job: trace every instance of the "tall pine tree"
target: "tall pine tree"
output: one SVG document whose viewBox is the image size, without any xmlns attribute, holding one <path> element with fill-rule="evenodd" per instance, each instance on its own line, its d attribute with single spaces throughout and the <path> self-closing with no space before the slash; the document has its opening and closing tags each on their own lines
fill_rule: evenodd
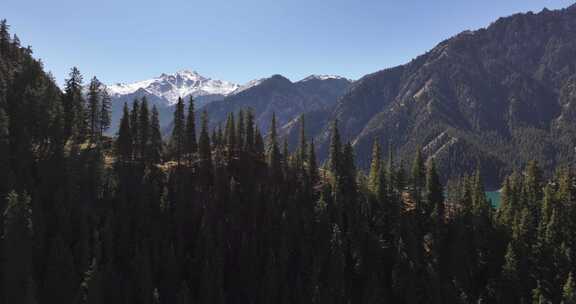
<svg viewBox="0 0 576 304">
<path fill-rule="evenodd" d="M 159 116 L 158 111 L 155 104 L 152 109 L 152 112 L 150 124 L 150 143 L 148 147 L 148 157 L 151 163 L 155 164 L 159 164 L 162 160 L 163 150 L 163 145 L 161 133 L 160 129 Z"/>
<path fill-rule="evenodd" d="M 90 82 L 88 92 L 88 106 L 87 110 L 88 116 L 88 124 L 90 135 L 91 141 L 97 141 L 101 128 L 100 127 L 100 117 L 101 119 L 100 111 L 102 107 L 101 102 L 102 97 L 101 95 L 102 89 L 102 85 L 100 81 L 95 77 L 93 77 Z"/>
<path fill-rule="evenodd" d="M 116 142 L 116 147 L 119 159 L 123 161 L 128 161 L 132 159 L 133 147 L 133 143 L 131 127 L 130 122 L 130 115 L 127 104 L 125 102 L 123 109 L 123 114 L 121 118 L 120 123 L 118 134 Z"/>
<path fill-rule="evenodd" d="M 175 109 L 174 114 L 172 134 L 170 142 L 171 153 L 176 160 L 179 166 L 184 152 L 185 134 L 185 122 L 184 103 L 182 99 L 183 98 L 179 98 Z"/>
<path fill-rule="evenodd" d="M 198 146 L 196 136 L 196 128 L 195 121 L 196 117 L 195 114 L 194 101 L 193 97 L 190 97 L 189 101 L 187 117 L 185 131 L 186 132 L 185 139 L 185 152 L 188 157 L 188 162 L 192 162 L 194 156 L 198 150 Z"/>
</svg>

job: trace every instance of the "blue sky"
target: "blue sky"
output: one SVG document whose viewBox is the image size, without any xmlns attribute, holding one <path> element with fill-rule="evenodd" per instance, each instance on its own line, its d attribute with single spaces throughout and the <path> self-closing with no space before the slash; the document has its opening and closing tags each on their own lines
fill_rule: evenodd
<svg viewBox="0 0 576 304">
<path fill-rule="evenodd" d="M 206 76 L 240 83 L 274 74 L 281 74 L 293 80 L 298 80 L 310 74 L 336 74 L 356 79 L 368 73 L 404 63 L 433 47 L 437 43 L 463 30 L 484 27 L 499 17 L 519 12 L 538 11 L 545 7 L 552 9 L 567 7 L 575 1 L 495 0 L 472 1 L 452 0 L 425 1 L 419 0 L 388 1 L 384 0 L 291 0 L 239 0 L 231 1 L 193 0 L 163 1 L 107 0 L 85 1 L 60 0 L 44 1 L 3 0 L 0 18 L 6 18 L 24 45 L 32 45 L 35 55 L 43 60 L 47 69 L 62 83 L 72 65 L 78 66 L 86 78 L 96 76 L 106 83 L 135 81 L 183 69 L 195 70 Z"/>
</svg>

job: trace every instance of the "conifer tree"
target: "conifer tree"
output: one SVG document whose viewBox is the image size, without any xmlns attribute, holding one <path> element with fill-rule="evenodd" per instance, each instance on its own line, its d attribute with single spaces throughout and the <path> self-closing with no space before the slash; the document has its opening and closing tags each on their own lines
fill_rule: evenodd
<svg viewBox="0 0 576 304">
<path fill-rule="evenodd" d="M 88 269 L 83 275 L 83 277 L 78 298 L 80 303 L 91 304 L 102 303 L 101 297 L 103 296 L 101 290 L 100 273 L 98 272 L 96 260 L 94 258 Z"/>
<path fill-rule="evenodd" d="M 330 300 L 325 303 L 345 303 L 345 293 L 346 287 L 344 282 L 345 272 L 345 256 L 342 232 L 338 226 L 334 223 L 332 231 L 332 237 L 330 242 L 329 271 L 330 275 L 328 278 L 328 293 L 331 300 Z"/>
<path fill-rule="evenodd" d="M 15 34 L 14 34 L 11 40 L 11 44 L 10 49 L 12 58 L 17 62 L 21 60 L 22 54 L 20 49 L 21 47 L 21 43 L 19 37 Z"/>
<path fill-rule="evenodd" d="M 417 208 L 421 210 L 421 199 L 422 191 L 424 186 L 425 172 L 424 160 L 423 160 L 420 148 L 418 146 L 414 160 L 412 166 L 411 177 L 412 187 L 411 192 L 413 198 L 417 205 Z"/>
<path fill-rule="evenodd" d="M 534 205 L 542 199 L 542 174 L 537 162 L 535 161 L 530 161 L 527 166 L 526 171 L 524 183 L 524 193 L 526 201 L 533 205 Z"/>
<path fill-rule="evenodd" d="M 287 138 L 284 138 L 283 142 L 281 158 L 282 158 L 282 164 L 283 166 L 285 171 L 287 171 L 289 167 L 290 157 Z"/>
<path fill-rule="evenodd" d="M 369 174 L 369 185 L 370 189 L 373 193 L 377 193 L 380 189 L 381 175 L 382 171 L 381 164 L 382 166 L 381 151 L 380 146 L 378 142 L 374 141 L 373 145 L 371 162 Z"/>
<path fill-rule="evenodd" d="M 184 151 L 185 133 L 185 121 L 184 104 L 182 98 L 179 98 L 174 112 L 173 127 L 172 134 L 170 142 L 171 152 L 174 157 L 179 165 Z"/>
<path fill-rule="evenodd" d="M 155 104 L 152 109 L 152 112 L 150 124 L 150 140 L 149 151 L 148 155 L 149 159 L 153 164 L 157 164 L 161 163 L 162 159 L 163 149 L 163 144 L 162 139 L 159 122 L 159 116 L 158 111 Z"/>
<path fill-rule="evenodd" d="M 340 185 L 342 191 L 350 194 L 354 194 L 356 190 L 356 172 L 354 150 L 350 142 L 344 145 L 341 163 L 342 169 L 341 167 L 342 172 L 340 180 L 341 184 Z"/>
<path fill-rule="evenodd" d="M 111 98 L 109 94 L 107 89 L 104 87 L 102 90 L 101 95 L 102 93 L 101 100 L 101 107 L 99 111 L 100 116 L 99 119 L 100 131 L 99 129 L 100 135 L 99 133 L 100 137 L 110 128 L 111 124 Z"/>
<path fill-rule="evenodd" d="M 263 160 L 265 159 L 264 154 L 265 156 L 265 150 L 263 138 L 259 130 L 257 129 L 255 130 L 254 151 L 258 159 Z"/>
<path fill-rule="evenodd" d="M 0 55 L 4 55 L 8 54 L 11 40 L 10 42 L 9 26 L 6 19 L 2 19 L 0 22 Z"/>
<path fill-rule="evenodd" d="M 4 212 L 4 244 L 8 245 L 3 247 L 3 264 L 2 277 L 4 298 L 2 303 L 27 303 L 28 297 L 32 291 L 31 280 L 32 270 L 32 245 L 33 229 L 31 203 L 29 195 L 19 195 L 12 191 L 8 197 L 8 204 Z"/>
<path fill-rule="evenodd" d="M 394 189 L 395 182 L 396 175 L 395 177 L 394 158 L 393 149 L 391 144 L 389 141 L 388 146 L 388 154 L 386 168 L 386 174 L 385 178 L 387 179 L 388 183 L 388 187 L 387 191 L 389 195 L 392 195 L 395 189 Z"/>
<path fill-rule="evenodd" d="M 225 139 L 228 152 L 231 157 L 232 150 L 233 151 L 236 147 L 236 129 L 235 118 L 233 113 L 229 113 L 228 118 L 226 124 L 225 135 Z"/>
<path fill-rule="evenodd" d="M 314 185 L 319 181 L 318 170 L 315 151 L 314 141 L 310 141 L 310 142 L 307 155 L 308 157 L 308 176 L 312 185 Z"/>
<path fill-rule="evenodd" d="M 210 137 L 212 141 L 212 147 L 216 148 L 217 147 L 220 145 L 219 141 L 218 130 L 215 128 L 214 128 Z"/>
<path fill-rule="evenodd" d="M 435 163 L 433 159 L 430 159 L 427 166 L 426 175 L 426 190 L 425 192 L 426 196 L 427 212 L 433 212 L 438 220 L 442 220 L 444 216 L 444 191 L 437 172 Z"/>
<path fill-rule="evenodd" d="M 217 146 L 220 148 L 224 147 L 226 143 L 226 137 L 224 133 L 223 129 L 221 125 L 219 125 L 217 130 L 216 131 L 216 135 L 213 140 L 215 142 L 215 146 Z"/>
<path fill-rule="evenodd" d="M 188 155 L 188 161 L 191 162 L 194 154 L 196 154 L 198 149 L 198 145 L 196 137 L 196 129 L 195 120 L 196 118 L 194 105 L 194 101 L 193 97 L 190 97 L 189 101 L 187 118 L 186 123 L 185 153 Z"/>
<path fill-rule="evenodd" d="M 66 138 L 74 135 L 77 139 L 81 140 L 85 134 L 86 128 L 85 106 L 82 92 L 83 82 L 82 76 L 79 70 L 75 67 L 73 67 L 70 72 L 68 78 L 65 83 L 65 92 L 63 100 L 63 106 L 65 117 L 65 134 Z"/>
<path fill-rule="evenodd" d="M 141 138 L 140 133 L 141 129 L 140 124 L 140 116 L 139 118 L 140 110 L 140 103 L 138 99 L 135 99 L 132 104 L 132 108 L 130 112 L 130 127 L 132 139 L 132 147 L 133 159 L 135 160 L 140 158 L 141 154 L 140 138 Z"/>
<path fill-rule="evenodd" d="M 297 164 L 300 170 L 303 170 L 304 163 L 307 159 L 308 146 L 305 131 L 305 119 L 303 113 L 300 117 L 300 133 L 298 151 Z"/>
<path fill-rule="evenodd" d="M 6 113 L 2 107 L 0 107 L 0 207 L 3 211 L 3 204 L 4 198 L 13 185 L 13 175 L 11 165 L 11 158 L 9 136 L 9 118 Z"/>
<path fill-rule="evenodd" d="M 339 132 L 338 127 L 338 122 L 336 119 L 332 124 L 331 133 L 331 137 L 329 155 L 329 168 L 337 178 L 341 173 L 342 146 Z"/>
<path fill-rule="evenodd" d="M 148 146 L 150 142 L 150 135 L 151 131 L 150 116 L 149 112 L 148 103 L 146 97 L 143 97 L 141 101 L 139 113 L 138 117 L 139 121 L 138 123 L 139 131 L 139 136 L 138 140 L 139 140 L 138 144 L 140 152 L 140 156 L 143 161 L 147 158 L 146 151 L 148 151 Z"/>
<path fill-rule="evenodd" d="M 472 206 L 473 214 L 479 216 L 485 220 L 488 220 L 490 215 L 491 210 L 491 206 L 486 198 L 486 195 L 480 172 L 480 168 L 477 168 L 471 181 L 470 197 Z"/>
<path fill-rule="evenodd" d="M 282 165 L 281 160 L 281 156 L 279 150 L 277 139 L 276 122 L 276 118 L 275 113 L 273 113 L 271 122 L 270 131 L 270 135 L 268 145 L 268 152 L 267 150 L 268 158 L 268 163 L 270 167 L 271 172 L 271 176 L 276 180 L 278 179 L 281 173 L 281 169 Z"/>
<path fill-rule="evenodd" d="M 246 144 L 246 142 L 245 144 L 246 139 L 245 114 L 244 110 L 240 110 L 238 114 L 238 121 L 236 129 L 236 133 L 237 149 L 242 150 L 243 150 Z"/>
<path fill-rule="evenodd" d="M 547 224 L 544 236 L 545 241 L 548 246 L 553 246 L 561 243 L 561 236 L 562 238 L 561 232 L 562 228 L 560 219 L 560 215 L 556 209 L 553 209 L 550 219 Z"/>
<path fill-rule="evenodd" d="M 510 300 L 515 298 L 517 295 L 517 290 L 520 277 L 519 276 L 519 263 L 518 258 L 512 243 L 509 243 L 506 252 L 504 259 L 506 259 L 502 268 L 502 277 L 505 283 L 504 290 L 506 294 L 504 294 L 505 298 Z"/>
<path fill-rule="evenodd" d="M 253 112 L 250 109 L 246 111 L 246 127 L 245 140 L 245 144 L 244 149 L 247 151 L 253 152 L 255 147 L 255 133 L 254 116 Z"/>
<path fill-rule="evenodd" d="M 90 82 L 89 86 L 88 95 L 88 110 L 87 108 L 88 115 L 88 124 L 90 135 L 91 141 L 96 141 L 97 138 L 101 129 L 100 126 L 100 111 L 102 106 L 101 103 L 102 96 L 101 95 L 102 89 L 102 85 L 100 81 L 95 77 L 93 77 Z"/>
<path fill-rule="evenodd" d="M 562 303 L 565 304 L 576 304 L 576 284 L 573 277 L 572 273 L 570 272 L 563 287 L 562 294 Z"/>
<path fill-rule="evenodd" d="M 532 290 L 532 303 L 535 304 L 544 304 L 548 303 L 545 298 L 543 294 L 542 289 L 539 283 L 538 284 L 536 288 Z"/>
<path fill-rule="evenodd" d="M 545 235 L 547 227 L 550 221 L 554 207 L 553 204 L 553 198 L 554 196 L 552 188 L 549 184 L 544 189 L 544 195 L 540 212 L 540 220 L 537 227 L 538 231 L 539 242 L 544 242 Z M 506 222 L 508 225 L 512 226 L 513 214 L 514 213 L 510 213 Z M 543 245 L 542 243 L 538 245 Z"/>
<path fill-rule="evenodd" d="M 208 113 L 204 110 L 201 117 L 201 130 L 198 145 L 199 152 L 199 156 L 201 163 L 201 175 L 210 178 L 212 175 L 212 155 L 210 143 L 210 138 L 208 132 Z"/>
<path fill-rule="evenodd" d="M 500 206 L 498 210 L 498 221 L 502 224 L 506 226 L 511 226 L 513 218 L 516 213 L 516 209 L 514 205 L 513 195 L 512 191 L 513 191 L 511 184 L 510 177 L 506 177 L 504 180 L 501 193 L 500 202 Z"/>
<path fill-rule="evenodd" d="M 133 142 L 131 129 L 130 122 L 130 116 L 127 104 L 125 103 L 124 105 L 122 118 L 121 119 L 116 144 L 117 152 L 120 160 L 124 161 L 128 161 L 132 159 L 133 147 Z"/>
</svg>

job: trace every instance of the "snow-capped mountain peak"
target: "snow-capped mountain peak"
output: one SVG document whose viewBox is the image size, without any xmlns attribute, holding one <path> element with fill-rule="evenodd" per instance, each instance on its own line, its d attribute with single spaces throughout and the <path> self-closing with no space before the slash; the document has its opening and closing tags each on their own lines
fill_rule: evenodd
<svg viewBox="0 0 576 304">
<path fill-rule="evenodd" d="M 169 105 L 177 103 L 179 97 L 186 98 L 190 96 L 196 97 L 212 95 L 217 95 L 226 96 L 240 87 L 239 85 L 226 81 L 208 78 L 201 75 L 195 71 L 186 70 L 182 70 L 172 74 L 162 74 L 152 79 L 139 81 L 131 83 L 120 83 L 108 86 L 111 95 L 116 96 L 132 94 L 139 90 L 143 90 L 150 94 L 166 100 Z"/>
<path fill-rule="evenodd" d="M 303 82 L 313 80 L 322 80 L 339 79 L 348 80 L 347 78 L 336 75 L 312 75 L 300 80 Z"/>
<path fill-rule="evenodd" d="M 234 91 L 230 94 L 232 95 L 237 94 L 241 92 L 251 88 L 259 85 L 268 78 L 262 78 L 260 79 L 256 79 L 252 80 L 245 84 L 240 86 Z"/>
</svg>

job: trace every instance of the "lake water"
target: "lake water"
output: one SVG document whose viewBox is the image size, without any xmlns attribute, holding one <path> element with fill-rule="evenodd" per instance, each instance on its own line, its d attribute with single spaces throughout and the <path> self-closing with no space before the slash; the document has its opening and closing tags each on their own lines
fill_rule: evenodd
<svg viewBox="0 0 576 304">
<path fill-rule="evenodd" d="M 487 191 L 486 193 L 486 197 L 493 202 L 492 203 L 492 204 L 494 208 L 498 208 L 500 204 L 500 196 L 501 196 L 500 192 L 496 191 Z"/>
</svg>

